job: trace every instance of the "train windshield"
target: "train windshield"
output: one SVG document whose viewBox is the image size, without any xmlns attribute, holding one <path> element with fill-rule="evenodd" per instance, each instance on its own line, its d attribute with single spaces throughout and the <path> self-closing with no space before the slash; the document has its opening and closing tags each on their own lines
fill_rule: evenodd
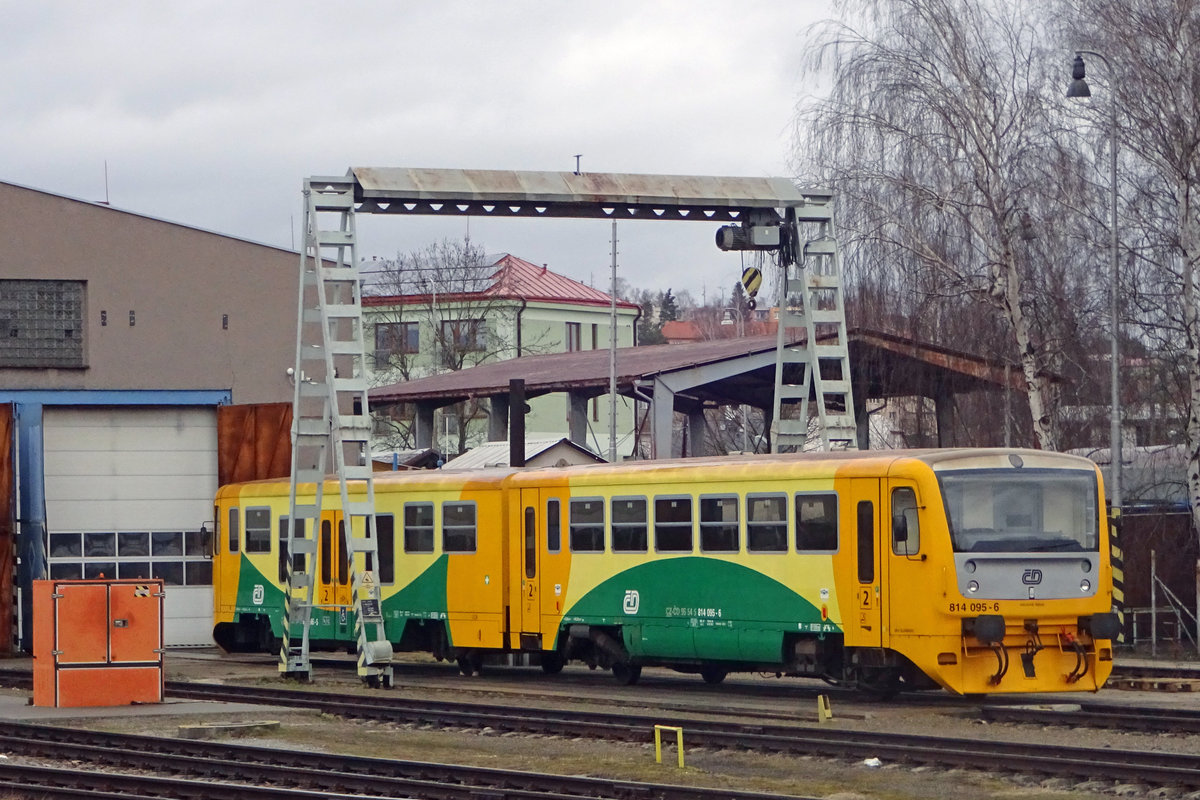
<svg viewBox="0 0 1200 800">
<path fill-rule="evenodd" d="M 939 477 L 954 549 L 958 552 L 1064 552 L 1097 550 L 1099 517 L 1097 481 L 1093 473 L 1075 470 L 1024 469 L 1018 470 L 970 470 L 941 472 Z"/>
</svg>

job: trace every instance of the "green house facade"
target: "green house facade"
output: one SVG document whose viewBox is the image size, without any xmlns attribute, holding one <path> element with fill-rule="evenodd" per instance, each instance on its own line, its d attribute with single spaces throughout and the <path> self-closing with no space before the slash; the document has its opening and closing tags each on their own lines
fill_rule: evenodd
<svg viewBox="0 0 1200 800">
<path fill-rule="evenodd" d="M 613 301 L 609 294 L 512 255 L 486 256 L 487 265 L 476 280 L 442 280 L 440 292 L 431 281 L 420 286 L 427 291 L 363 297 L 366 343 L 373 367 L 372 386 L 382 386 L 488 363 L 534 355 L 603 349 L 611 347 L 614 315 L 617 348 L 634 346 L 640 307 L 627 301 Z M 441 408 L 434 421 L 434 449 L 451 457 L 489 439 L 488 401 L 478 400 Z M 524 425 L 528 437 L 561 437 L 569 434 L 570 398 L 560 393 L 530 399 Z M 375 410 L 377 447 L 411 447 L 414 409 L 403 406 Z M 610 443 L 610 398 L 606 395 L 588 400 L 586 447 L 607 457 Z M 629 455 L 633 445 L 634 413 L 629 399 L 616 398 L 617 455 Z"/>
</svg>

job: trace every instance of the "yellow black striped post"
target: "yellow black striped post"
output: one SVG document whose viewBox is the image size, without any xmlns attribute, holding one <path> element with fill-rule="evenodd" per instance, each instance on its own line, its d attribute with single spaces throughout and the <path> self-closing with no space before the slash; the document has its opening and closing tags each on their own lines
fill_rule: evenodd
<svg viewBox="0 0 1200 800">
<path fill-rule="evenodd" d="M 1118 644 L 1126 643 L 1125 624 L 1125 603 L 1123 561 L 1123 555 L 1120 544 L 1121 513 L 1120 508 L 1112 508 L 1109 521 L 1110 545 L 1110 557 L 1112 573 L 1112 585 L 1113 611 L 1118 615 L 1119 625 Z"/>
</svg>

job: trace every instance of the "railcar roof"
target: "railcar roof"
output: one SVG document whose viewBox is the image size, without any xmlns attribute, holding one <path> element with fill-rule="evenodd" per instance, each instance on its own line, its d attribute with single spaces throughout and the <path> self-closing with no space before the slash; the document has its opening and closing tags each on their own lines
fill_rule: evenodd
<svg viewBox="0 0 1200 800">
<path fill-rule="evenodd" d="M 1095 464 L 1084 456 L 1019 448 L 949 448 L 932 449 L 827 452 L 788 454 L 754 454 L 620 462 L 616 464 L 592 464 L 522 469 L 509 467 L 463 470 L 416 470 L 376 472 L 373 477 L 376 485 L 419 485 L 434 489 L 440 486 L 459 487 L 465 484 L 496 485 L 507 483 L 522 485 L 573 478 L 602 481 L 617 476 L 645 475 L 673 471 L 683 474 L 694 474 L 697 478 L 716 467 L 740 467 L 753 471 L 777 469 L 781 467 L 830 464 L 872 466 L 882 474 L 903 461 L 920 461 L 937 471 L 958 468 L 1009 468 L 1018 466 L 1010 457 L 1018 458 L 1020 465 L 1033 468 L 1050 467 L 1096 470 Z M 269 487 L 288 486 L 286 477 L 235 484 L 241 487 L 261 487 L 265 495 Z"/>
</svg>

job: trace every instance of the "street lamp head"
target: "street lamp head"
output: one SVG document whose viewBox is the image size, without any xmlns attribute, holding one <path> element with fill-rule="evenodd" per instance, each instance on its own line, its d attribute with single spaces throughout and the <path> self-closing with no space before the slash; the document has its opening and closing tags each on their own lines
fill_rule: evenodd
<svg viewBox="0 0 1200 800">
<path fill-rule="evenodd" d="M 1091 96 L 1090 88 L 1088 86 L 1085 79 L 1085 65 L 1081 54 L 1077 54 L 1074 60 L 1072 70 L 1072 81 L 1066 94 L 1067 98 L 1087 98 Z"/>
</svg>

